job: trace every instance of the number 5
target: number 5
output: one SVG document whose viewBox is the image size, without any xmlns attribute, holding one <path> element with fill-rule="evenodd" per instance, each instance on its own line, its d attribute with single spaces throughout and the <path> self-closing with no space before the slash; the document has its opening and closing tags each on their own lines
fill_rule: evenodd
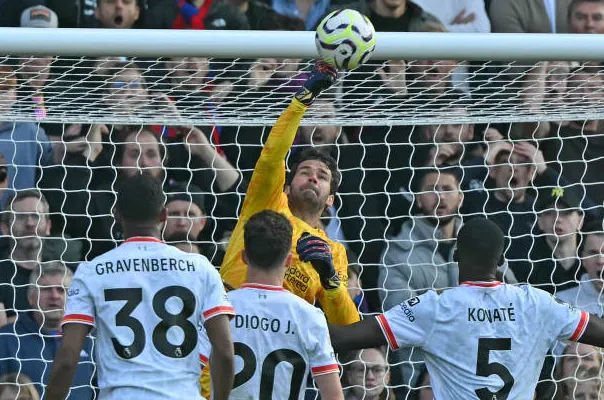
<svg viewBox="0 0 604 400">
<path fill-rule="evenodd" d="M 506 400 L 514 384 L 514 379 L 509 370 L 503 364 L 495 362 L 489 362 L 489 355 L 490 351 L 507 351 L 511 350 L 511 338 L 480 338 L 478 342 L 478 350 L 476 372 L 477 376 L 487 377 L 491 375 L 498 375 L 505 385 L 498 392 L 492 392 L 486 387 L 475 390 L 476 395 L 482 400 Z"/>
</svg>

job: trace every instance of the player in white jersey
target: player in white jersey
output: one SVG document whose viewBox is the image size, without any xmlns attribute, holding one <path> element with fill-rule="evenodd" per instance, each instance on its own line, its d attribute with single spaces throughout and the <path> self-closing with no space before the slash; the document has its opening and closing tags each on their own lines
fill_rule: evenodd
<svg viewBox="0 0 604 400">
<path fill-rule="evenodd" d="M 237 314 L 231 323 L 236 359 L 234 386 L 229 399 L 304 399 L 308 374 L 312 373 L 323 400 L 344 400 L 339 377 L 339 370 L 330 341 L 326 319 L 322 311 L 309 304 L 304 300 L 283 288 L 284 275 L 293 257 L 290 253 L 293 229 L 287 217 L 274 211 L 266 210 L 253 215 L 244 226 L 244 248 L 242 256 L 248 267 L 247 283 L 228 294 Z M 212 363 L 212 376 L 216 372 Z"/>
<path fill-rule="evenodd" d="M 394 350 L 400 347 L 416 346 L 423 349 L 435 399 L 532 400 L 537 381 L 547 352 L 557 340 L 571 340 L 598 346 L 604 346 L 604 321 L 557 300 L 545 291 L 526 285 L 515 286 L 504 284 L 496 280 L 496 270 L 502 259 L 504 244 L 503 234 L 496 224 L 484 218 L 471 219 L 461 228 L 457 239 L 456 260 L 459 265 L 460 286 L 439 293 L 431 291 L 403 302 L 375 318 L 369 318 L 361 322 L 342 327 L 329 325 L 334 348 L 338 351 L 366 348 L 387 344 Z"/>
<path fill-rule="evenodd" d="M 146 175 L 136 175 L 128 179 L 118 192 L 115 216 L 123 227 L 126 239 L 119 247 L 79 266 L 70 287 L 63 324 L 63 338 L 61 347 L 53 364 L 46 399 L 51 400 L 64 399 L 72 380 L 84 338 L 92 328 L 96 328 L 96 356 L 101 400 L 126 399 L 201 399 L 199 384 L 200 368 L 200 346 L 198 342 L 198 327 L 204 327 L 212 347 L 211 361 L 213 370 L 214 399 L 227 399 L 232 385 L 234 373 L 234 352 L 229 322 L 234 313 L 218 273 L 205 257 L 185 252 L 161 242 L 159 226 L 166 216 L 162 187 L 156 179 Z"/>
</svg>

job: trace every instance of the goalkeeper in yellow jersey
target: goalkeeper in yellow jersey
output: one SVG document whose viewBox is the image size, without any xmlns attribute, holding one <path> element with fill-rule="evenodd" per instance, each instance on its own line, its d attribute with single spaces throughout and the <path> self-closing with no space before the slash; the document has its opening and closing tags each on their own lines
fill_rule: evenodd
<svg viewBox="0 0 604 400">
<path fill-rule="evenodd" d="M 243 246 L 243 228 L 249 217 L 262 210 L 269 209 L 286 214 L 294 229 L 292 248 L 293 260 L 286 273 L 284 287 L 313 305 L 318 302 L 325 313 L 329 323 L 340 325 L 350 324 L 359 321 L 358 312 L 347 291 L 347 270 L 348 264 L 345 249 L 341 244 L 329 240 L 320 226 L 320 218 L 325 208 L 332 205 L 340 177 L 335 159 L 311 148 L 304 151 L 286 179 L 285 158 L 293 142 L 301 120 L 306 110 L 321 92 L 329 88 L 337 79 L 336 68 L 319 60 L 309 77 L 273 127 L 255 167 L 247 192 L 239 220 L 230 240 L 220 271 L 223 281 L 237 289 L 246 281 L 247 268 L 241 257 Z"/>
</svg>

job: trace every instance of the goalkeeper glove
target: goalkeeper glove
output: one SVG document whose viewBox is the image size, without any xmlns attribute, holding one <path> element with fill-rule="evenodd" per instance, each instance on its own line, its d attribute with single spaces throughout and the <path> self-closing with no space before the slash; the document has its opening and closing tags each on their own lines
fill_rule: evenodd
<svg viewBox="0 0 604 400">
<path fill-rule="evenodd" d="M 300 102 L 307 106 L 311 105 L 319 94 L 333 85 L 337 79 L 337 69 L 332 65 L 323 61 L 317 61 L 311 73 L 303 85 L 298 91 L 295 96 Z"/>
<path fill-rule="evenodd" d="M 338 288 L 340 285 L 340 279 L 333 265 L 331 250 L 329 244 L 324 240 L 305 231 L 298 241 L 296 250 L 301 261 L 306 262 L 310 262 L 313 267 L 317 272 L 320 278 L 323 288 L 327 290 Z"/>
</svg>

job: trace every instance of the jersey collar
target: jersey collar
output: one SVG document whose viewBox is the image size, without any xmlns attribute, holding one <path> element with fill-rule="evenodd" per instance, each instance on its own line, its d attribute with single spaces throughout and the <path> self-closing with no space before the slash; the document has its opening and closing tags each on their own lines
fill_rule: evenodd
<svg viewBox="0 0 604 400">
<path fill-rule="evenodd" d="M 154 237 L 138 236 L 134 236 L 136 237 L 131 237 L 123 241 L 125 242 L 122 243 L 137 242 L 147 242 L 164 243 L 159 239 Z"/>
<path fill-rule="evenodd" d="M 241 285 L 241 288 L 249 288 L 265 290 L 274 291 L 287 291 L 282 287 L 278 286 L 261 284 L 255 283 L 245 283 Z"/>
<path fill-rule="evenodd" d="M 466 281 L 461 283 L 460 282 L 460 286 L 466 286 L 485 287 L 494 287 L 499 286 L 503 283 L 499 281 Z"/>
</svg>

